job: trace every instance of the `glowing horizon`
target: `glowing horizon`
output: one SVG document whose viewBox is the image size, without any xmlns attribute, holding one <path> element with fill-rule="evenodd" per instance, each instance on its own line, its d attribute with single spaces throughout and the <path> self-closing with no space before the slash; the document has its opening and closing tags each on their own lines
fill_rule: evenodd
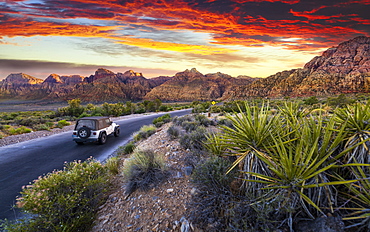
<svg viewBox="0 0 370 232">
<path fill-rule="evenodd" d="M 370 7 L 369 0 L 349 0 L 311 1 L 307 2 L 300 0 L 234 0 L 230 1 L 214 0 L 164 0 L 155 2 L 142 0 L 128 1 L 109 0 L 105 1 L 91 0 L 67 0 L 63 1 L 53 0 L 6 0 L 0 4 L 1 11 L 0 20 L 0 80 L 15 72 L 21 72 L 44 80 L 49 74 L 68 75 L 76 74 L 86 76 L 93 74 L 100 67 L 109 69 L 115 72 L 123 72 L 130 70 L 141 73 L 148 78 L 159 76 L 171 76 L 186 69 L 195 68 L 203 74 L 221 72 L 234 76 L 243 75 L 255 77 L 266 77 L 281 71 L 297 68 L 302 68 L 304 64 L 327 49 L 340 43 L 360 35 L 369 36 L 370 18 L 367 13 Z"/>
</svg>

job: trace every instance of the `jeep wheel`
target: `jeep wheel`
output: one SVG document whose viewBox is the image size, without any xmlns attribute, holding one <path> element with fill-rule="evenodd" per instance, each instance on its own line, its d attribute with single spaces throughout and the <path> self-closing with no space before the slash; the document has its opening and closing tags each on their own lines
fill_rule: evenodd
<svg viewBox="0 0 370 232">
<path fill-rule="evenodd" d="M 99 144 L 105 144 L 107 139 L 107 136 L 105 132 L 103 132 L 100 137 L 99 140 Z"/>
<path fill-rule="evenodd" d="M 77 133 L 80 138 L 88 138 L 91 134 L 91 130 L 89 128 L 85 127 L 81 127 L 78 131 L 78 133 Z"/>
<path fill-rule="evenodd" d="M 116 128 L 114 132 L 114 136 L 117 137 L 119 137 L 120 133 L 120 128 Z"/>
</svg>

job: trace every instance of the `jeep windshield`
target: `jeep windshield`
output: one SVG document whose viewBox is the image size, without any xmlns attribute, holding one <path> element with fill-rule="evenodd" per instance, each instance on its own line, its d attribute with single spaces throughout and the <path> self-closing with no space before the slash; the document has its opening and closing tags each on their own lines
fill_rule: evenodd
<svg viewBox="0 0 370 232">
<path fill-rule="evenodd" d="M 80 121 L 79 119 L 76 125 L 75 130 L 77 130 L 81 128 L 82 127 L 87 127 L 91 129 L 95 129 L 96 128 L 95 123 L 96 125 L 96 121 L 95 120 L 81 119 Z"/>
</svg>

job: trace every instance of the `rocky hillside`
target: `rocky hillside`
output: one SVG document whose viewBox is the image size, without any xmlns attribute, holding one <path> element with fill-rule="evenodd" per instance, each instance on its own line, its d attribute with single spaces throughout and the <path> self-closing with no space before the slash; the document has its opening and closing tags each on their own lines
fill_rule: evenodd
<svg viewBox="0 0 370 232">
<path fill-rule="evenodd" d="M 333 95 L 343 93 L 370 93 L 370 37 L 360 36 L 340 44 L 336 47 L 330 48 L 321 55 L 314 58 L 302 68 L 279 72 L 266 78 L 253 78 L 246 76 L 242 76 L 235 78 L 221 72 L 203 75 L 194 68 L 177 73 L 174 77 L 160 77 L 148 79 L 141 74 L 130 70 L 124 73 L 115 73 L 109 70 L 101 68 L 96 71 L 94 75 L 83 77 L 78 75 L 66 76 L 60 76 L 56 74 L 52 74 L 44 80 L 39 79 L 22 73 L 16 74 L 10 74 L 7 78 L 0 82 L 0 99 L 43 99 L 64 101 L 69 99 L 78 98 L 86 102 L 123 101 L 129 100 L 158 99 L 165 101 L 221 100 L 244 99 L 251 97 L 281 97 L 285 96 L 298 97 Z"/>
<path fill-rule="evenodd" d="M 99 68 L 93 76 L 85 77 L 79 75 L 61 76 L 54 74 L 49 75 L 45 80 L 40 79 L 21 73 L 15 74 L 11 74 L 0 83 L 0 98 L 5 99 L 46 99 L 59 101 L 63 101 L 75 98 L 79 98 L 83 101 L 90 102 L 117 101 L 130 100 L 140 100 L 153 88 L 167 81 L 171 77 L 160 77 L 151 79 L 147 79 L 140 73 L 136 73 L 131 70 L 124 73 L 114 73 L 108 69 Z"/>
<path fill-rule="evenodd" d="M 251 83 L 256 79 L 246 77 L 244 78 L 234 78 L 226 74 L 221 73 L 209 74 L 204 75 L 202 74 L 194 68 L 193 69 L 178 73 L 173 78 L 161 85 L 156 87 L 149 92 L 145 97 L 147 99 L 160 99 L 164 101 L 182 101 L 205 100 L 213 100 L 221 98 L 223 96 L 224 92 L 232 89 L 239 85 L 243 85 Z"/>
<path fill-rule="evenodd" d="M 318 96 L 329 95 L 344 93 L 368 93 L 370 90 L 370 37 L 361 36 L 342 43 L 336 47 L 330 48 L 321 55 L 314 58 L 303 67 L 304 68 L 281 72 L 263 79 L 257 80 L 251 84 L 240 86 L 227 92 L 223 97 L 225 99 L 238 99 L 250 97 L 273 97 L 290 96 L 294 97 L 301 96 L 310 96 L 314 95 Z"/>
</svg>

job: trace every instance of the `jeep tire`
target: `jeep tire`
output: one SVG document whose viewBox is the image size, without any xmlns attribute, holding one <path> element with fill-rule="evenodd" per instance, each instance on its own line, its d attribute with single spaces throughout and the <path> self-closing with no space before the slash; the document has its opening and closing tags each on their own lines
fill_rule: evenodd
<svg viewBox="0 0 370 232">
<path fill-rule="evenodd" d="M 89 128 L 85 127 L 81 127 L 78 131 L 77 133 L 80 138 L 84 138 L 84 139 L 89 137 L 91 134 L 91 130 Z"/>
<path fill-rule="evenodd" d="M 120 128 L 116 128 L 114 132 L 114 136 L 117 137 L 119 137 L 120 133 Z"/>
<path fill-rule="evenodd" d="M 107 134 L 104 132 L 102 132 L 99 138 L 99 144 L 105 144 L 107 140 Z"/>
</svg>

